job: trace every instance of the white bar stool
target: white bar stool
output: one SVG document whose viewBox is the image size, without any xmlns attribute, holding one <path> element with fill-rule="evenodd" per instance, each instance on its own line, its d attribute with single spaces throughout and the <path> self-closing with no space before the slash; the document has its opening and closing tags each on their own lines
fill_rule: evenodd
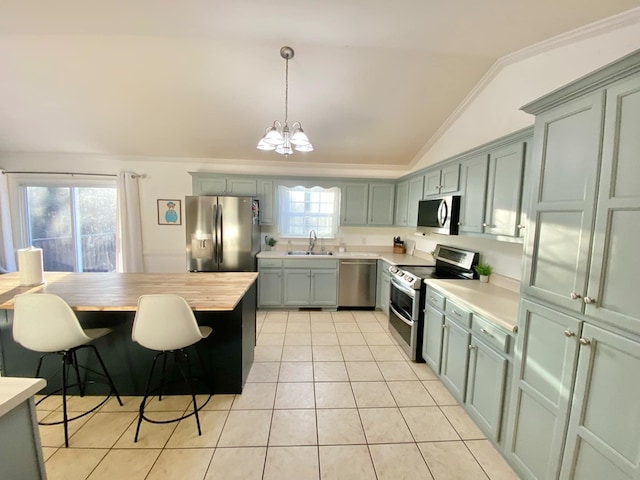
<svg viewBox="0 0 640 480">
<path fill-rule="evenodd" d="M 156 294 L 139 296 L 137 311 L 133 323 L 132 340 L 146 348 L 161 352 L 154 356 L 143 399 L 140 405 L 138 420 L 134 441 L 137 442 L 141 424 L 143 420 L 153 423 L 166 423 L 177 422 L 194 414 L 199 436 L 201 432 L 198 411 L 205 405 L 197 406 L 189 357 L 185 349 L 208 337 L 212 331 L 212 327 L 199 327 L 193 312 L 184 298 L 175 294 Z M 151 393 L 151 384 L 156 363 L 159 358 L 163 356 L 162 374 L 158 397 L 162 401 L 162 392 L 164 387 L 167 353 L 174 353 L 174 361 L 191 394 L 193 403 L 193 412 L 171 420 L 153 420 L 144 415 L 145 404 Z M 181 364 L 182 359 L 186 365 L 186 373 Z"/>
<path fill-rule="evenodd" d="M 68 447 L 68 422 L 82 417 L 94 411 L 105 403 L 111 395 L 115 394 L 119 404 L 123 405 L 116 388 L 97 349 L 91 342 L 112 332 L 110 328 L 83 329 L 75 313 L 65 301 L 57 295 L 35 293 L 15 295 L 14 303 L 13 337 L 15 341 L 30 350 L 43 353 L 39 360 L 35 377 L 39 376 L 44 358 L 49 355 L 56 354 L 62 356 L 62 376 L 63 420 L 55 422 L 38 422 L 42 425 L 54 425 L 63 423 L 64 427 L 65 447 Z M 85 392 L 86 382 L 82 380 L 76 352 L 83 348 L 89 348 L 94 352 L 102 369 L 101 373 L 82 367 L 87 371 L 98 374 L 106 378 L 110 387 L 110 392 L 103 401 L 91 409 L 71 418 L 68 417 L 66 397 L 68 389 L 77 385 L 82 397 Z M 69 384 L 68 371 L 70 365 L 75 371 L 77 384 Z"/>
</svg>

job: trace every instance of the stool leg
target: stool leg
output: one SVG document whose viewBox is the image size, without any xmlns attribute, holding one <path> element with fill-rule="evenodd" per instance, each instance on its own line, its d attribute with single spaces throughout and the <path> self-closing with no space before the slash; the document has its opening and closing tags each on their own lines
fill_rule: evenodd
<svg viewBox="0 0 640 480">
<path fill-rule="evenodd" d="M 165 376 L 167 359 L 166 353 L 163 357 L 162 369 L 161 376 L 161 380 L 159 392 L 159 396 L 158 400 L 161 401 L 162 399 L 162 395 L 164 387 Z"/>
<path fill-rule="evenodd" d="M 84 385 L 80 377 L 80 375 L 78 363 L 77 358 L 76 349 L 71 349 L 70 352 L 72 363 L 73 368 L 74 368 L 76 373 L 76 377 L 78 384 L 80 395 L 82 398 L 84 395 Z"/>
<path fill-rule="evenodd" d="M 184 372 L 179 362 L 177 362 L 179 369 L 189 388 L 191 393 L 197 426 L 199 437 L 201 434 L 201 428 L 200 424 L 195 392 L 192 381 L 192 374 L 188 354 L 182 348 L 180 351 L 186 362 L 187 368 L 187 373 Z"/>
<path fill-rule="evenodd" d="M 64 352 L 62 358 L 62 385 L 63 407 L 63 422 L 65 443 L 65 447 L 69 447 L 68 436 L 68 419 L 66 398 L 67 390 L 67 364 L 69 359 L 67 358 L 68 352 Z"/>
<path fill-rule="evenodd" d="M 92 348 L 103 370 L 104 374 L 108 380 L 110 387 L 112 391 L 115 395 L 117 399 L 120 406 L 123 406 L 123 404 L 114 383 L 104 363 L 100 354 L 95 346 L 91 344 L 86 346 Z"/>
<path fill-rule="evenodd" d="M 39 377 L 40 372 L 43 361 L 47 354 L 43 354 L 45 355 L 41 355 L 39 360 L 35 376 L 36 378 Z"/>
<path fill-rule="evenodd" d="M 146 386 L 144 396 L 139 408 L 139 412 L 137 425 L 134 439 L 134 443 L 137 443 L 138 438 L 140 429 L 144 414 L 144 407 L 147 399 L 149 395 L 151 383 L 156 363 L 159 356 L 164 355 L 166 356 L 166 352 L 161 352 L 154 357 L 149 375 Z"/>
</svg>

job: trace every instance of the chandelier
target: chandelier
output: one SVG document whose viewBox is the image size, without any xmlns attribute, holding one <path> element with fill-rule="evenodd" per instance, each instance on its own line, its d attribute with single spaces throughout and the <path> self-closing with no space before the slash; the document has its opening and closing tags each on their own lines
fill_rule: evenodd
<svg viewBox="0 0 640 480">
<path fill-rule="evenodd" d="M 293 153 L 294 149 L 300 152 L 309 152 L 313 151 L 313 147 L 301 126 L 300 122 L 294 122 L 289 128 L 288 121 L 288 62 L 294 55 L 294 50 L 288 46 L 283 46 L 280 50 L 280 55 L 286 61 L 285 74 L 285 108 L 284 125 L 276 120 L 272 125 L 267 128 L 264 135 L 257 145 L 258 150 L 272 151 L 274 150 L 278 153 L 287 156 Z"/>
</svg>

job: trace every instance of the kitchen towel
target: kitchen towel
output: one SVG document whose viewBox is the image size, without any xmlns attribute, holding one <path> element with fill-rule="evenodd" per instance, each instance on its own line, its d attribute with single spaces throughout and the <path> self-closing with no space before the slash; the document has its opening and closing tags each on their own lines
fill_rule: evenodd
<svg viewBox="0 0 640 480">
<path fill-rule="evenodd" d="M 19 281 L 21 286 L 30 286 L 44 284 L 42 249 L 30 247 L 30 248 L 18 250 L 18 259 Z"/>
</svg>

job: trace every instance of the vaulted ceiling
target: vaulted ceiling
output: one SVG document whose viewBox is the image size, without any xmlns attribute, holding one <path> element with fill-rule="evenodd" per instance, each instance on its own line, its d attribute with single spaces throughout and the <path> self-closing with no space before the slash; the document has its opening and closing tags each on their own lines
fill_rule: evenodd
<svg viewBox="0 0 640 480">
<path fill-rule="evenodd" d="M 497 59 L 532 44 L 638 6 L 638 0 L 544 0 L 534 1 L 494 0 L 326 0 L 320 1 L 298 0 L 113 0 L 105 3 L 88 0 L 3 0 L 0 4 L 0 152 L 66 152 L 210 159 L 285 160 L 279 154 L 255 150 L 256 143 L 273 120 L 284 120 L 284 61 L 278 52 L 283 44 L 293 47 L 296 55 L 289 63 L 289 120 L 301 122 L 315 147 L 315 152 L 290 156 L 290 162 L 302 157 L 318 164 L 408 165 Z"/>
</svg>

